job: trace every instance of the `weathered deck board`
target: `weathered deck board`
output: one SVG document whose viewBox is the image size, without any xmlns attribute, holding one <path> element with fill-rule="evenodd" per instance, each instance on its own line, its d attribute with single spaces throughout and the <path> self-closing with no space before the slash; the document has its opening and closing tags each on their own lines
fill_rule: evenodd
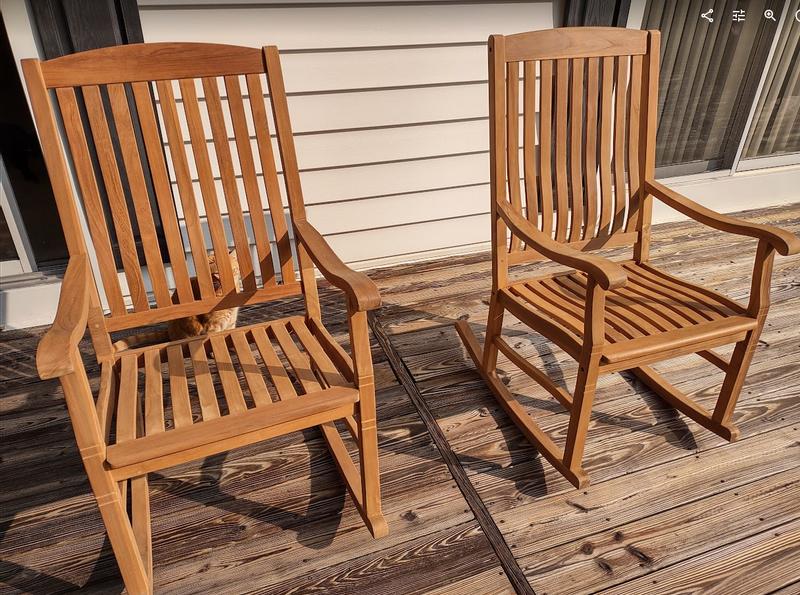
<svg viewBox="0 0 800 595">
<path fill-rule="evenodd" d="M 536 553 L 522 560 L 531 582 L 542 592 L 592 592 L 599 585 L 607 586 L 621 583 L 741 539 L 770 530 L 800 517 L 800 500 L 794 497 L 800 484 L 800 471 L 795 468 L 709 497 L 676 507 L 617 527 L 615 531 Z"/>
<path fill-rule="evenodd" d="M 486 593 L 507 591 L 509 584 L 402 388 L 398 386 L 380 350 L 375 349 L 384 510 L 393 533 L 386 539 L 373 541 L 349 500 L 322 438 L 316 430 L 282 437 L 151 476 L 156 592 L 174 593 L 215 592 L 243 593 L 250 589 L 285 592 L 284 581 L 290 581 L 300 590 L 314 582 L 345 586 L 374 584 L 377 575 L 419 592 L 476 574 Z M 18 339 L 22 347 L 4 350 L 23 363 L 12 379 L 20 389 L 0 398 L 3 405 L 3 454 L 0 470 L 5 476 L 20 478 L 14 490 L 0 492 L 0 522 L 4 522 L 0 543 L 0 585 L 32 593 L 68 592 L 80 587 L 86 592 L 120 592 L 121 582 L 75 448 L 62 398 L 55 384 L 31 381 L 33 355 L 40 331 L 3 335 L 3 345 Z M 352 559 L 364 564 L 363 576 L 350 576 L 344 571 Z M 438 565 L 452 559 L 458 562 L 451 576 L 440 572 Z M 334 321 L 333 331 L 339 336 L 346 328 L 344 320 Z M 243 312 L 245 321 L 258 315 L 256 308 Z M 324 294 L 329 304 L 339 299 L 335 294 Z M 378 570 L 366 572 L 374 559 Z M 310 568 L 320 568 L 320 573 L 309 575 Z M 283 315 L 271 310 L 266 316 Z"/>
<path fill-rule="evenodd" d="M 490 261 L 485 254 L 372 271 L 386 304 L 377 315 L 474 487 L 537 593 L 641 592 L 797 593 L 800 585 L 790 569 L 800 566 L 798 504 L 800 417 L 800 324 L 800 258 L 776 258 L 772 309 L 735 417 L 742 430 L 742 440 L 730 445 L 678 414 L 632 379 L 615 374 L 601 380 L 587 444 L 586 466 L 594 483 L 584 491 L 576 491 L 536 453 L 507 419 L 473 369 L 451 325 L 465 316 L 481 336 L 488 307 Z M 491 547 L 381 350 L 374 344 L 384 508 L 392 532 L 388 538 L 372 541 L 349 500 L 317 430 L 294 434 L 151 475 L 156 592 L 297 593 L 326 592 L 488 594 L 513 592 Z M 0 476 L 13 479 L 13 487 L 0 491 L 0 592 L 121 592 L 121 581 L 84 475 L 57 383 L 37 380 L 33 356 L 42 329 L 0 334 L 0 435 Z M 755 241 L 723 235 L 687 222 L 655 227 L 652 255 L 657 266 L 746 300 Z M 504 334 L 571 390 L 576 370 L 568 357 L 508 316 Z M 708 404 L 715 397 L 722 374 L 697 356 L 668 361 L 658 367 L 682 389 Z M 560 441 L 566 430 L 566 417 L 552 397 L 508 366 L 508 385 Z M 800 204 L 745 214 L 750 218 L 800 231 Z M 284 300 L 265 308 L 244 309 L 242 323 L 297 313 L 303 305 L 297 300 Z M 330 328 L 341 338 L 346 328 L 339 292 L 322 291 Z M 556 268 L 536 262 L 518 268 L 522 275 Z M 87 359 L 88 374 L 96 376 L 97 366 Z"/>
<path fill-rule="evenodd" d="M 656 592 L 665 594 L 682 593 L 728 594 L 733 593 L 769 593 L 797 583 L 797 569 L 800 565 L 800 519 L 794 521 L 693 558 L 609 590 L 608 593 L 637 595 L 643 592 Z"/>
<path fill-rule="evenodd" d="M 736 501 L 735 493 L 757 489 L 759 481 L 780 481 L 783 473 L 796 473 L 797 424 L 800 419 L 800 367 L 797 357 L 800 331 L 796 323 L 800 291 L 797 257 L 777 260 L 773 282 L 773 306 L 735 417 L 742 430 L 743 440 L 730 445 L 679 415 L 631 378 L 614 375 L 601 379 L 587 444 L 586 467 L 594 483 L 583 493 L 575 490 L 541 459 L 502 412 L 474 370 L 451 325 L 453 318 L 466 318 L 481 336 L 487 313 L 488 268 L 469 262 L 453 264 L 452 273 L 436 268 L 437 288 L 447 286 L 447 294 L 461 292 L 460 309 L 453 300 L 443 300 L 441 288 L 424 292 L 420 301 L 405 302 L 382 314 L 382 322 L 394 333 L 392 340 L 485 503 L 538 593 L 593 592 L 656 570 L 669 576 L 669 566 L 763 530 L 757 506 L 748 500 L 737 516 L 750 525 L 731 527 L 730 540 L 720 540 L 704 533 L 702 521 L 679 541 L 647 542 L 635 551 L 656 562 L 649 567 L 626 547 L 632 544 L 625 538 L 614 550 L 616 532 L 632 527 L 656 526 L 682 511 L 702 510 L 706 503 Z M 755 244 L 747 239 L 720 243 L 709 253 L 709 240 L 716 234 L 691 224 L 661 226 L 653 255 L 657 265 L 745 301 Z M 577 368 L 570 358 L 507 315 L 503 329 L 512 342 L 551 374 L 561 374 L 565 386 L 571 390 Z M 679 387 L 708 405 L 715 399 L 723 374 L 697 356 L 687 356 L 657 365 Z M 511 372 L 506 379 L 543 427 L 563 439 L 567 418 L 552 397 L 522 374 Z M 797 205 L 756 218 L 799 230 L 800 210 Z M 596 539 L 613 549 L 608 574 L 582 547 Z M 800 517 L 789 501 L 790 488 L 766 496 L 766 508 L 790 507 L 783 520 Z M 412 296 L 414 272 L 408 271 L 408 279 L 394 279 L 399 293 Z M 501 356 L 498 367 L 503 369 L 507 361 Z M 586 558 L 584 565 L 569 563 Z"/>
</svg>

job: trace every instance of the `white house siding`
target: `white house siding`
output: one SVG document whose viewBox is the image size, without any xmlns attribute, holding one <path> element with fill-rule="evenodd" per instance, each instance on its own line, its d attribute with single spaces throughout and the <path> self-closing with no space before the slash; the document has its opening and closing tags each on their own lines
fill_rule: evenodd
<svg viewBox="0 0 800 595">
<path fill-rule="evenodd" d="M 554 26 L 552 2 L 269 2 L 236 4 L 139 1 L 144 41 L 197 41 L 255 46 L 274 44 L 280 49 L 309 219 L 317 226 L 344 260 L 359 268 L 484 248 L 489 237 L 487 56 L 486 39 L 490 33 L 511 33 Z"/>
</svg>

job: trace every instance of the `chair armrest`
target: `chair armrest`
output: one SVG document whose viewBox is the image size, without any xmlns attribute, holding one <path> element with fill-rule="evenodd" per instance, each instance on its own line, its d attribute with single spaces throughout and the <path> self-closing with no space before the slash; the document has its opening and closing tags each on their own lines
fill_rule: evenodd
<svg viewBox="0 0 800 595">
<path fill-rule="evenodd" d="M 319 269 L 327 281 L 344 292 L 358 311 L 366 311 L 378 308 L 381 304 L 381 296 L 374 282 L 362 273 L 354 271 L 345 265 L 332 249 L 320 233 L 307 220 L 298 220 L 293 222 L 297 238 L 307 250 L 312 260 Z"/>
<path fill-rule="evenodd" d="M 627 282 L 627 276 L 623 268 L 615 262 L 598 255 L 582 252 L 552 239 L 516 212 L 509 204 L 498 200 L 499 214 L 514 233 L 543 255 L 559 263 L 584 272 L 591 277 L 604 289 L 613 289 L 625 286 Z"/>
<path fill-rule="evenodd" d="M 88 312 L 90 303 L 90 283 L 91 279 L 88 256 L 84 254 L 70 257 L 61 288 L 56 316 L 53 324 L 38 344 L 36 362 L 40 378 L 45 379 L 57 378 L 74 372 L 71 356 L 77 349 L 87 327 Z"/>
<path fill-rule="evenodd" d="M 660 183 L 652 180 L 646 180 L 645 185 L 647 191 L 658 199 L 672 208 L 697 221 L 718 230 L 734 234 L 752 237 L 767 242 L 781 255 L 792 255 L 800 252 L 800 238 L 789 232 L 772 226 L 748 222 L 715 212 L 674 191 Z"/>
</svg>

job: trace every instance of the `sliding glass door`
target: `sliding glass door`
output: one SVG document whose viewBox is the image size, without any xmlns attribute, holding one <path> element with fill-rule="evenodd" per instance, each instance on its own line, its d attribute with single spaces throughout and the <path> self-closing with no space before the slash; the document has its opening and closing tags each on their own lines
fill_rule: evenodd
<svg viewBox="0 0 800 595">
<path fill-rule="evenodd" d="M 648 0 L 642 26 L 648 29 L 659 29 L 662 33 L 658 134 L 656 147 L 658 175 L 664 177 L 730 169 L 735 160 L 778 27 L 778 18 L 765 18 L 765 12 L 771 10 L 773 15 L 781 15 L 784 3 L 771 0 Z M 768 111 L 774 102 L 765 102 L 764 109 Z"/>
<path fill-rule="evenodd" d="M 739 167 L 740 170 L 800 163 L 800 1 L 794 1 L 784 16 L 781 30 L 776 41 L 764 79 L 743 150 Z"/>
</svg>

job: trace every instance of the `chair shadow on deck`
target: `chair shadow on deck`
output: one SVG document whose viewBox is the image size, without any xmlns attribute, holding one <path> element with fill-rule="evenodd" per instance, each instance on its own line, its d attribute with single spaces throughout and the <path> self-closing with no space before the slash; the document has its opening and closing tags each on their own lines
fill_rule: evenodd
<svg viewBox="0 0 800 595">
<path fill-rule="evenodd" d="M 323 549 L 331 545 L 338 531 L 349 496 L 333 465 L 310 475 L 309 500 L 304 514 L 250 499 L 224 490 L 220 482 L 228 454 L 224 453 L 203 459 L 196 479 L 173 478 L 168 471 L 151 474 L 151 488 L 185 499 L 294 532 L 299 543 L 308 548 Z M 539 497 L 547 494 L 545 467 L 541 456 L 508 418 L 488 390 L 465 390 L 465 398 L 454 405 L 448 404 L 448 414 L 462 414 L 479 409 L 482 416 L 492 415 L 509 458 L 504 464 L 462 452 L 454 452 L 474 482 L 482 474 L 512 481 L 519 496 Z M 0 579 L 9 586 L 35 593 L 50 593 L 86 589 L 117 593 L 123 590 L 107 536 L 105 537 L 90 574 L 82 586 L 5 559 L 0 561 Z M 697 448 L 692 432 L 677 412 L 664 406 L 660 399 L 636 380 L 623 373 L 625 379 L 653 412 L 657 422 L 653 425 L 623 416 L 594 411 L 591 417 L 598 422 L 623 427 L 631 431 L 662 435 L 674 445 L 689 450 Z M 425 319 L 442 328 L 451 328 L 456 320 L 395 304 L 387 304 L 374 321 L 379 324 L 395 319 Z M 379 449 L 382 459 L 395 453 L 442 461 L 437 449 L 418 449 L 409 451 L 402 441 L 388 440 L 381 430 L 381 399 L 378 391 Z M 537 339 L 533 344 L 558 385 L 569 390 L 556 354 L 547 342 Z M 341 306 L 329 290 L 321 289 L 320 294 L 323 316 L 334 323 L 330 330 L 342 331 Z M 564 410 L 554 400 L 544 397 L 516 394 L 521 402 L 548 412 L 560 413 Z M 436 419 L 440 421 L 434 394 L 424 388 L 420 393 Z M 476 370 L 474 379 L 465 379 L 463 370 L 454 374 L 452 384 L 481 382 Z M 258 308 L 245 308 L 240 324 L 259 318 Z M 314 428 L 303 431 L 304 441 L 321 440 L 320 430 Z M 280 304 L 269 316 L 283 315 L 295 307 Z M 505 335 L 530 339 L 530 333 L 507 329 Z M 13 525 L 13 518 L 0 526 L 0 548 L 4 533 Z M 30 364 L 14 362 L 25 367 L 25 373 L 36 376 L 32 358 Z M 63 445 L 79 459 L 74 442 L 68 439 Z M 448 348 L 462 345 L 453 329 L 452 344 Z M 482 324 L 470 323 L 479 336 L 484 329 Z M 468 368 L 473 368 L 465 352 L 463 356 Z M 64 496 L 54 492 L 52 502 Z M 665 431 L 663 423 L 668 422 L 673 428 Z M 76 466 L 67 465 L 66 469 L 75 473 Z M 156 549 L 159 531 L 155 526 Z M 65 409 L 63 423 L 69 423 Z"/>
<path fill-rule="evenodd" d="M 150 474 L 152 488 L 207 506 L 211 506 L 236 515 L 248 517 L 256 521 L 271 524 L 281 529 L 295 532 L 298 542 L 307 548 L 322 549 L 328 547 L 335 537 L 341 521 L 341 513 L 345 506 L 346 490 L 343 482 L 337 480 L 336 486 L 331 486 L 330 474 L 310 473 L 309 499 L 305 515 L 268 504 L 237 496 L 223 491 L 220 486 L 224 464 L 228 456 L 228 452 L 206 457 L 201 464 L 199 477 L 192 481 L 171 477 L 167 474 L 155 473 Z M 302 430 L 305 443 L 314 439 L 321 440 L 321 433 L 315 429 Z"/>
<path fill-rule="evenodd" d="M 516 489 L 522 494 L 536 498 L 548 494 L 541 456 L 533 445 L 527 440 L 497 403 L 488 388 L 483 389 L 483 382 L 475 369 L 474 376 L 481 388 L 470 390 L 463 400 L 463 407 L 456 409 L 448 403 L 448 415 L 458 415 L 479 407 L 488 411 L 495 420 L 510 456 L 509 465 L 503 465 L 456 452 L 462 466 L 472 471 L 502 476 L 509 475 L 506 469 L 521 465 L 532 465 L 533 469 L 524 468 L 524 472 L 516 473 Z M 624 428 L 633 433 L 641 432 L 664 437 L 671 445 L 689 451 L 696 450 L 698 446 L 691 429 L 682 415 L 670 406 L 630 373 L 621 371 L 620 375 L 631 388 L 633 396 L 640 397 L 655 419 L 654 424 L 623 415 L 608 414 L 595 408 L 591 416 L 595 422 Z M 506 324 L 503 333 L 507 338 L 527 339 L 538 353 L 542 367 L 547 370 L 555 384 L 571 393 L 573 388 L 567 385 L 564 373 L 550 342 L 528 329 L 521 331 L 510 329 Z M 438 328 L 452 328 L 457 320 L 396 304 L 387 304 L 378 315 L 378 324 L 399 320 L 424 320 L 429 324 L 418 330 L 407 331 L 408 335 Z M 565 428 L 567 411 L 554 399 L 540 390 L 537 395 L 513 393 L 522 405 L 549 413 L 565 414 Z M 465 366 L 473 370 L 473 364 L 454 328 L 447 348 L 462 347 Z M 463 372 L 444 372 L 441 376 L 453 375 L 453 386 L 473 380 L 465 380 Z M 481 341 L 485 331 L 485 323 L 468 322 Z M 509 385 L 511 378 L 500 362 L 497 372 L 504 384 Z M 431 408 L 435 410 L 435 403 L 422 389 L 421 394 Z M 595 401 L 602 404 L 603 396 L 601 387 Z M 469 314 L 460 316 L 459 320 L 469 320 Z M 518 348 L 523 345 L 517 341 L 514 346 Z M 436 383 L 441 389 L 442 383 Z"/>
</svg>

